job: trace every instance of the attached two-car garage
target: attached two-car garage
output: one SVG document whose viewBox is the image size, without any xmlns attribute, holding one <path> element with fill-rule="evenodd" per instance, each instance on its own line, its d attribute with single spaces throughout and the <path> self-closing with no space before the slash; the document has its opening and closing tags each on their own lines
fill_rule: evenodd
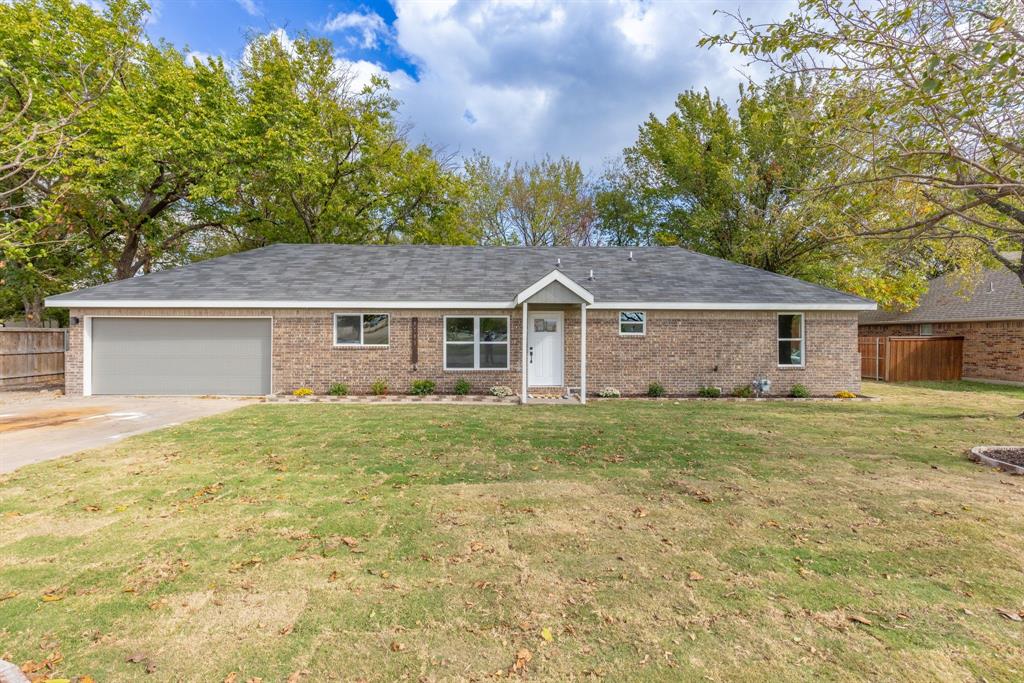
<svg viewBox="0 0 1024 683">
<path fill-rule="evenodd" d="M 265 395 L 271 393 L 271 320 L 267 318 L 214 318 L 91 317 L 87 322 L 87 381 L 91 379 L 91 394 L 200 395 Z"/>
</svg>

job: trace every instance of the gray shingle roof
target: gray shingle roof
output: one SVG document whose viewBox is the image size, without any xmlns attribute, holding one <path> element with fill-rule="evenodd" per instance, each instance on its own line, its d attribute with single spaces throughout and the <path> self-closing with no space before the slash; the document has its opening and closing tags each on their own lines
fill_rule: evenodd
<svg viewBox="0 0 1024 683">
<path fill-rule="evenodd" d="M 934 279 L 929 284 L 928 290 L 922 296 L 916 308 L 908 312 L 893 312 L 881 310 L 861 313 L 860 324 L 941 322 L 950 321 L 975 321 L 1009 319 L 1024 319 L 1024 286 L 1014 273 L 1004 268 L 984 270 L 979 278 L 964 289 L 962 281 L 954 276 L 949 275 Z"/>
<path fill-rule="evenodd" d="M 171 301 L 259 301 L 343 302 L 348 301 L 403 302 L 455 301 L 511 302 L 519 292 L 557 268 L 593 294 L 596 302 L 638 302 L 813 305 L 844 307 L 874 305 L 868 300 L 797 280 L 678 248 L 459 247 L 415 245 L 376 246 L 279 244 L 51 297 L 46 302 L 52 306 L 71 306 L 81 302 L 126 301 L 166 302 Z"/>
</svg>

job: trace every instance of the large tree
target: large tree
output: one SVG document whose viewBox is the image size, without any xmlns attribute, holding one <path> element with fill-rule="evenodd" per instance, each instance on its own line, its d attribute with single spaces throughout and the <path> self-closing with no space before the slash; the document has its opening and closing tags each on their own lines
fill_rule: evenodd
<svg viewBox="0 0 1024 683">
<path fill-rule="evenodd" d="M 841 204 L 806 190 L 835 167 L 836 153 L 830 146 L 814 143 L 817 93 L 810 83 L 782 77 L 760 86 L 741 88 L 735 115 L 727 104 L 706 92 L 686 91 L 677 98 L 675 111 L 662 120 L 652 115 L 640 128 L 637 143 L 626 149 L 621 166 L 608 174 L 598 200 L 605 237 L 609 242 L 673 244 L 748 265 L 900 303 L 913 299 L 923 286 L 922 250 L 878 250 L 849 239 L 842 229 Z M 858 203 L 860 199 L 851 193 L 845 202 Z"/>
<path fill-rule="evenodd" d="M 397 103 L 384 79 L 374 78 L 362 88 L 353 85 L 353 74 L 335 58 L 333 45 L 327 40 L 302 37 L 291 40 L 280 31 L 251 40 L 240 68 L 241 94 L 244 109 L 236 141 L 239 172 L 235 192 L 237 237 L 251 245 L 279 241 L 320 243 L 471 242 L 473 236 L 459 232 L 456 219 L 463 188 L 459 177 L 425 145 L 410 145 L 405 128 L 397 122 Z"/>
<path fill-rule="evenodd" d="M 463 213 L 463 220 L 468 229 L 477 225 L 481 231 L 480 239 L 484 244 L 507 245 L 588 245 L 594 243 L 596 214 L 593 186 L 577 161 L 563 157 L 556 159 L 546 157 L 536 162 L 498 164 L 485 155 L 476 153 L 465 161 L 468 195 Z"/>
<path fill-rule="evenodd" d="M 137 55 L 146 5 L 128 0 L 111 0 L 102 12 L 72 0 L 22 0 L 0 4 L 0 316 L 21 308 L 30 324 L 38 324 L 42 316 L 42 297 L 65 288 L 81 269 L 80 254 L 69 246 L 74 226 L 58 217 L 56 202 L 68 192 L 64 167 L 88 125 L 84 121 L 117 84 L 126 67 Z"/>
<path fill-rule="evenodd" d="M 869 199 L 845 213 L 851 234 L 909 243 L 930 239 L 982 246 L 989 256 L 1017 273 L 1024 283 L 1024 264 L 1020 254 L 1024 241 L 1024 7 L 1019 0 L 802 0 L 797 11 L 781 22 L 758 25 L 737 16 L 738 31 L 706 38 L 704 43 L 729 46 L 784 73 L 815 77 L 823 84 L 821 106 L 827 124 L 820 133 L 830 139 L 841 160 L 833 176 L 822 179 L 819 187 L 842 198 L 852 192 Z M 890 207 L 883 213 L 873 209 L 878 206 Z"/>
</svg>

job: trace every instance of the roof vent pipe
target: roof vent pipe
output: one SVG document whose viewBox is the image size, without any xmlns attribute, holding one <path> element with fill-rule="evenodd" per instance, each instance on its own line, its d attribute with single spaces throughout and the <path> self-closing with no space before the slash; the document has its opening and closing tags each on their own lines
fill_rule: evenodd
<svg viewBox="0 0 1024 683">
<path fill-rule="evenodd" d="M 990 293 L 994 293 L 995 291 L 995 287 L 994 282 L 990 282 L 989 284 L 989 288 L 988 292 Z"/>
<path fill-rule="evenodd" d="M 629 255 L 628 259 L 629 261 L 633 261 L 633 250 L 629 251 Z"/>
<path fill-rule="evenodd" d="M 593 269 L 590 269 L 588 279 L 590 280 L 594 280 L 594 273 Z"/>
<path fill-rule="evenodd" d="M 560 257 L 556 259 L 556 267 L 559 268 L 561 267 L 561 261 Z"/>
</svg>

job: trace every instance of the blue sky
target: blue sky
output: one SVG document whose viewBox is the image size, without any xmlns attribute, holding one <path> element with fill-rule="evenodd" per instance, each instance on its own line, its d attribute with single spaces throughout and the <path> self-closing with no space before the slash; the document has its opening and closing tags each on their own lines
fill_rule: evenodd
<svg viewBox="0 0 1024 683">
<path fill-rule="evenodd" d="M 540 0 L 403 0 L 362 2 L 297 0 L 156 0 L 148 31 L 152 39 L 162 38 L 199 55 L 216 55 L 230 62 L 239 60 L 248 36 L 280 30 L 291 36 L 304 32 L 333 39 L 340 63 L 351 69 L 357 81 L 378 74 L 387 76 L 402 103 L 401 115 L 415 141 L 425 141 L 447 154 L 464 155 L 478 149 L 498 159 L 533 160 L 546 154 L 576 157 L 595 174 L 635 139 L 638 125 L 652 112 L 661 117 L 670 112 L 677 93 L 688 88 L 708 88 L 713 94 L 732 101 L 748 69 L 743 59 L 725 51 L 696 48 L 703 31 L 712 33 L 731 29 L 731 21 L 714 10 L 732 10 L 757 19 L 781 18 L 795 6 L 792 0 L 748 0 L 740 4 L 698 0 L 618 0 L 557 3 Z"/>
</svg>

